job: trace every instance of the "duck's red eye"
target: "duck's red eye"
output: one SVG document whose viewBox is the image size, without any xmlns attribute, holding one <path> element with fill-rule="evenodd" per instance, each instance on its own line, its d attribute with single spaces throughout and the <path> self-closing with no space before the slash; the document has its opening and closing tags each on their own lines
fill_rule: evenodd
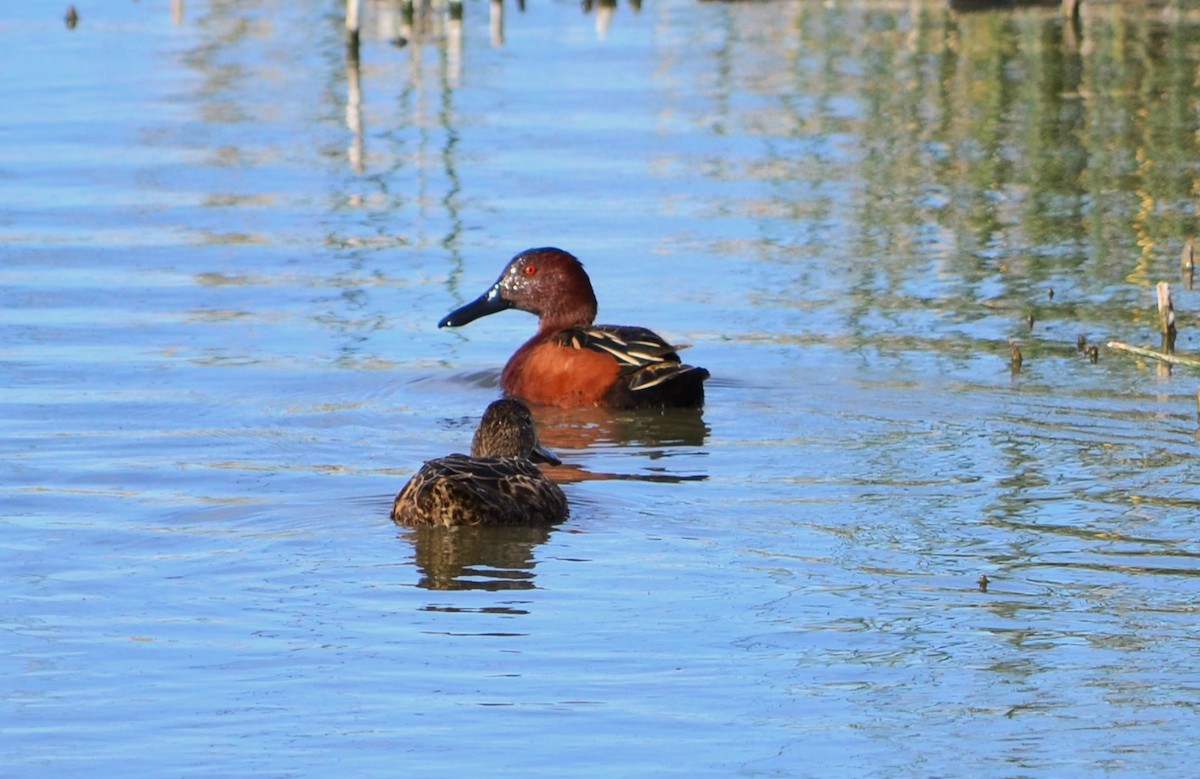
<svg viewBox="0 0 1200 779">
<path fill-rule="evenodd" d="M 537 272 L 537 266 L 530 264 L 528 264 L 523 267 L 522 272 L 527 276 L 534 276 Z"/>
</svg>

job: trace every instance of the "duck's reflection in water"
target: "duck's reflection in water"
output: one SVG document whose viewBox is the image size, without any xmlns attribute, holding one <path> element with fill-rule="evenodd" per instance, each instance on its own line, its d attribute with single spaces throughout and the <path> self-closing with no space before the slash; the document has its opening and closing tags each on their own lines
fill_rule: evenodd
<svg viewBox="0 0 1200 779">
<path fill-rule="evenodd" d="M 417 583 L 419 587 L 432 590 L 526 590 L 535 588 L 535 548 L 548 540 L 554 529 L 550 527 L 425 526 L 402 529 L 400 537 L 413 544 L 416 564 L 421 576 Z"/>
<path fill-rule="evenodd" d="M 647 473 L 604 473 L 586 470 L 571 464 L 542 468 L 555 482 L 568 483 L 589 480 L 624 480 L 665 482 L 669 483 L 704 480 L 708 475 L 694 472 L 684 473 L 673 461 L 668 468 L 669 458 L 684 457 L 681 461 L 694 466 L 705 453 L 703 447 L 711 430 L 703 419 L 702 409 L 650 409 L 620 410 L 592 407 L 563 409 L 550 407 L 533 407 L 532 411 L 541 444 L 565 459 L 569 459 L 571 450 L 629 449 L 631 455 L 643 461 L 647 458 L 663 465 Z"/>
<path fill-rule="evenodd" d="M 533 405 L 532 410 L 540 439 L 545 446 L 572 449 L 585 449 L 597 446 L 667 447 L 686 446 L 702 446 L 710 431 L 703 418 L 703 411 L 698 409 L 636 409 L 624 410 L 595 407 L 562 408 Z"/>
</svg>

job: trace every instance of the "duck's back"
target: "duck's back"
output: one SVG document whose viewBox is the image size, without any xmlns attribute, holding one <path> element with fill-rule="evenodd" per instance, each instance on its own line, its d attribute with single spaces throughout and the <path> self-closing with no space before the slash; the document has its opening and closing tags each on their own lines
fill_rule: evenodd
<svg viewBox="0 0 1200 779">
<path fill-rule="evenodd" d="M 565 520 L 568 512 L 566 499 L 561 489 L 543 475 L 536 465 L 524 458 L 471 457 L 461 454 L 453 454 L 424 464 L 397 496 L 392 509 L 392 519 L 399 524 L 428 525 L 527 525 L 550 524 Z"/>
</svg>

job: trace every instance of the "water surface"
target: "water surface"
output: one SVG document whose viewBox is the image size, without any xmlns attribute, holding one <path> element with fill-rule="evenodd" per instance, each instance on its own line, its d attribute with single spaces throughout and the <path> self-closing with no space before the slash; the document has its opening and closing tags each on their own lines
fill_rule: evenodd
<svg viewBox="0 0 1200 779">
<path fill-rule="evenodd" d="M 1179 251 L 1197 230 L 1200 20 L 1196 7 L 1087 2 L 1077 28 L 1051 7 L 958 14 L 941 2 L 715 3 L 664 0 L 581 11 L 576 3 L 529 3 L 525 11 L 467 2 L 460 27 L 440 8 L 420 9 L 412 28 L 392 6 L 367 3 L 357 69 L 346 53 L 339 9 L 328 3 L 142 3 L 80 6 L 76 29 L 39 4 L 11 8 L 0 23 L 5 119 L 0 125 L 1 564 L 8 571 L 0 707 L 4 776 L 240 776 L 510 774 L 817 776 L 1185 776 L 1195 758 L 1197 557 L 1196 378 L 1105 350 L 1106 340 L 1157 344 L 1154 283 L 1173 281 L 1182 350 L 1195 350 L 1195 294 L 1179 279 Z M 539 410 L 543 439 L 559 452 L 572 518 L 552 530 L 398 530 L 386 519 L 392 496 L 424 459 L 465 448 L 507 356 L 533 331 L 533 318 L 510 311 L 453 331 L 435 329 L 440 316 L 483 291 L 514 252 L 559 244 L 585 261 L 601 301 L 601 320 L 654 327 L 713 373 L 703 415 Z M 1079 336 L 1101 347 L 1095 364 L 1076 348 Z M 1011 371 L 1010 340 L 1025 358 Z"/>
</svg>

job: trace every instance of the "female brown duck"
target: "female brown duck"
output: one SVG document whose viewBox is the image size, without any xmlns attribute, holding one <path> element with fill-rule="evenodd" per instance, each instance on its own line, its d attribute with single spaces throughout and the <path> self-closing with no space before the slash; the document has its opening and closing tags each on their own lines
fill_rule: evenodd
<svg viewBox="0 0 1200 779">
<path fill-rule="evenodd" d="M 539 445 L 529 409 L 521 401 L 502 399 L 489 404 L 473 437 L 470 456 L 456 453 L 426 462 L 397 495 L 390 515 L 395 523 L 414 525 L 530 525 L 551 524 L 567 519 L 568 507 L 562 490 L 542 474 L 532 460 L 560 464 L 558 459 Z"/>
</svg>

